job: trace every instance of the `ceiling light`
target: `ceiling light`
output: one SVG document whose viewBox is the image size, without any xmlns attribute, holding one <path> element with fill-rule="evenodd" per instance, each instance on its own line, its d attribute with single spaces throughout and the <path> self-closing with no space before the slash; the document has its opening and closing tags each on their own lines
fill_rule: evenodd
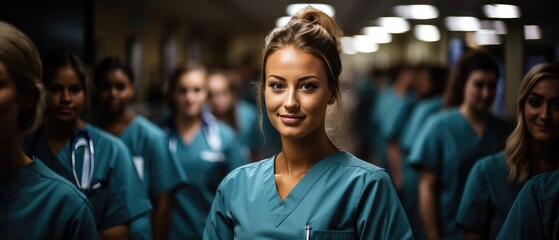
<svg viewBox="0 0 559 240">
<path fill-rule="evenodd" d="M 495 32 L 496 34 L 500 34 L 502 35 L 507 33 L 507 31 L 505 23 L 502 21 L 486 20 L 484 20 L 480 22 L 480 30 L 491 30 Z"/>
<path fill-rule="evenodd" d="M 299 3 L 295 4 L 291 4 L 287 6 L 286 10 L 288 15 L 292 16 L 294 15 L 300 10 L 309 6 L 310 6 L 319 10 L 325 13 L 331 17 L 335 16 L 335 10 L 332 6 L 327 4 L 307 3 Z"/>
<path fill-rule="evenodd" d="M 362 31 L 363 34 L 371 37 L 375 43 L 381 44 L 382 43 L 388 43 L 392 41 L 392 37 L 390 33 L 386 32 L 388 31 L 382 27 L 377 27 L 374 26 L 370 27 L 364 27 Z"/>
<path fill-rule="evenodd" d="M 438 11 L 436 7 L 431 5 L 424 5 L 420 4 L 418 5 L 399 5 L 394 7 L 392 11 L 396 14 L 395 15 L 403 18 L 414 19 L 433 19 L 438 17 Z"/>
<path fill-rule="evenodd" d="M 342 49 L 343 53 L 353 55 L 351 54 L 356 54 L 357 52 L 355 48 L 355 42 L 354 38 L 350 37 L 342 37 L 341 39 Z"/>
<path fill-rule="evenodd" d="M 374 39 L 371 38 L 371 36 L 363 35 L 357 35 L 353 37 L 354 39 L 354 43 L 355 49 L 357 52 L 366 53 L 370 53 L 378 51 L 378 44 L 373 41 Z"/>
<path fill-rule="evenodd" d="M 501 41 L 499 35 L 493 30 L 480 30 L 476 32 L 475 31 L 474 38 L 475 40 L 478 45 L 500 45 Z"/>
<path fill-rule="evenodd" d="M 417 39 L 422 41 L 429 42 L 435 42 L 440 40 L 440 33 L 437 27 L 433 25 L 416 25 L 414 28 L 414 34 Z"/>
<path fill-rule="evenodd" d="M 504 4 L 488 4 L 483 6 L 483 9 L 486 16 L 490 18 L 519 18 L 521 15 L 521 11 L 519 7 L 514 5 Z"/>
<path fill-rule="evenodd" d="M 541 30 L 539 26 L 537 25 L 526 25 L 525 24 L 524 29 L 525 40 L 534 40 L 541 39 L 542 37 Z"/>
<path fill-rule="evenodd" d="M 289 16 L 283 16 L 285 17 L 281 17 L 276 20 L 276 27 L 282 27 L 286 25 L 287 25 L 287 24 L 291 19 L 291 17 Z"/>
<path fill-rule="evenodd" d="M 446 17 L 445 21 L 447 28 L 451 31 L 475 31 L 479 30 L 481 26 L 480 22 L 477 18 L 473 17 L 464 16 L 462 17 L 458 17 L 455 16 L 451 17 Z"/>
<path fill-rule="evenodd" d="M 399 17 L 382 17 L 378 19 L 377 23 L 387 31 L 387 32 L 396 34 L 399 33 L 403 33 L 409 31 L 410 27 L 408 21 L 403 18 Z"/>
</svg>

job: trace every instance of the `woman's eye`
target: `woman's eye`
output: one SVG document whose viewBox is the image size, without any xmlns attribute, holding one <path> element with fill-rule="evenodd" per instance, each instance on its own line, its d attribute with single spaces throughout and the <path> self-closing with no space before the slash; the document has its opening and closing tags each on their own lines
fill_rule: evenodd
<svg viewBox="0 0 559 240">
<path fill-rule="evenodd" d="M 552 109 L 556 111 L 559 111 L 559 102 L 552 102 L 551 105 Z"/>
<path fill-rule="evenodd" d="M 75 95 L 76 94 L 77 94 L 82 90 L 81 86 L 73 85 L 75 86 L 71 86 L 69 89 L 70 92 Z"/>
<path fill-rule="evenodd" d="M 50 91 L 52 93 L 60 93 L 62 90 L 62 88 L 56 85 L 50 85 L 47 87 L 48 91 Z"/>
<path fill-rule="evenodd" d="M 283 84 L 277 82 L 273 82 L 269 84 L 269 87 L 273 89 L 271 90 L 281 90 L 285 88 Z"/>
<path fill-rule="evenodd" d="M 117 83 L 116 88 L 118 91 L 122 91 L 126 89 L 126 85 L 122 84 L 118 84 Z"/>
<path fill-rule="evenodd" d="M 541 104 L 541 100 L 534 98 L 532 98 L 528 100 L 529 105 L 533 107 L 540 107 L 542 103 Z"/>
<path fill-rule="evenodd" d="M 311 83 L 304 83 L 300 85 L 300 89 L 306 91 L 311 91 L 315 89 L 316 89 L 316 85 L 315 85 Z"/>
</svg>

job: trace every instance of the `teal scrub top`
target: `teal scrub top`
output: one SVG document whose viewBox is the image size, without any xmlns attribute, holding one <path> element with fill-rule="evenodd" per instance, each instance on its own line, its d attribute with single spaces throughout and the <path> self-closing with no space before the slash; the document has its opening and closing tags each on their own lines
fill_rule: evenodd
<svg viewBox="0 0 559 240">
<path fill-rule="evenodd" d="M 547 173 L 540 174 L 527 181 L 522 189 L 519 193 L 496 239 L 505 239 L 509 240 L 520 239 L 559 239 L 559 170 L 555 170 Z"/>
<path fill-rule="evenodd" d="M 127 148 L 121 140 L 88 123 L 84 128 L 88 133 L 94 145 L 94 170 L 91 182 L 92 189 L 83 190 L 93 208 L 96 224 L 99 231 L 130 222 L 148 214 L 151 210 L 151 205 L 132 162 L 132 158 Z M 73 175 L 70 150 L 70 140 L 65 144 L 55 157 L 48 144 L 41 134 L 30 134 L 22 142 L 27 155 L 37 157 L 52 170 L 77 186 Z M 77 164 L 75 168 L 80 180 L 81 172 L 84 153 L 82 147 L 75 152 Z"/>
<path fill-rule="evenodd" d="M 7 239 L 97 239 L 97 231 L 91 206 L 84 195 L 72 184 L 55 173 L 38 160 L 34 160 L 33 162 L 12 172 L 8 178 L 0 182 L 0 238 Z"/>
<path fill-rule="evenodd" d="M 309 227 L 309 239 L 414 239 L 409 224 L 390 177 L 384 170 L 362 160 L 344 151 L 339 151 L 321 160 L 310 169 L 283 201 L 278 194 L 274 174 L 274 157 L 241 167 L 229 174 L 220 185 L 207 221 L 203 239 L 307 239 L 306 227 Z"/>
<path fill-rule="evenodd" d="M 172 191 L 186 182 L 186 176 L 168 149 L 166 135 L 161 129 L 142 116 L 136 116 L 133 120 L 121 134 L 120 138 L 129 149 L 133 158 L 133 162 L 143 184 L 143 188 L 151 199 L 156 198 L 159 194 Z M 132 239 L 152 239 L 151 222 L 151 216 L 147 215 L 131 223 L 131 231 Z"/>
<path fill-rule="evenodd" d="M 441 238 L 462 238 L 463 233 L 455 224 L 456 215 L 462 195 L 462 191 L 471 168 L 476 161 L 485 156 L 502 150 L 510 129 L 506 123 L 492 115 L 488 117 L 482 136 L 478 137 L 470 125 L 457 108 L 452 108 L 435 114 L 429 118 L 424 129 L 420 132 L 416 144 L 412 149 L 408 158 L 409 163 L 419 171 L 425 170 L 432 172 L 437 176 L 438 202 L 437 210 L 440 235 Z"/>
<path fill-rule="evenodd" d="M 466 183 L 458 211 L 456 221 L 459 226 L 468 230 L 482 235 L 487 239 L 495 239 L 522 185 L 509 180 L 509 174 L 504 151 L 502 152 L 488 156 L 477 162 L 472 169 Z"/>
<path fill-rule="evenodd" d="M 239 128 L 238 135 L 244 144 L 249 148 L 252 153 L 258 151 L 262 141 L 260 141 L 258 116 L 257 107 L 249 102 L 240 99 L 237 103 L 235 110 L 236 110 L 235 116 L 236 118 L 236 122 Z"/>
<path fill-rule="evenodd" d="M 405 125 L 410 113 L 414 107 L 416 99 L 414 93 L 408 93 L 402 96 L 398 95 L 392 86 L 388 86 L 383 88 L 379 91 L 373 107 L 371 119 L 372 123 L 376 130 L 373 137 L 373 146 L 375 155 L 382 167 L 388 168 L 388 161 L 386 152 L 386 148 L 389 141 L 399 139 L 401 131 Z"/>
<path fill-rule="evenodd" d="M 170 126 L 169 147 L 188 177 L 188 184 L 175 192 L 175 202 L 172 217 L 172 221 L 169 230 L 168 239 L 201 239 L 206 219 L 219 184 L 224 177 L 232 170 L 246 163 L 247 159 L 241 153 L 241 142 L 237 139 L 233 129 L 206 113 L 203 119 L 203 126 L 195 136 L 190 143 L 184 143 L 176 131 Z M 214 133 L 207 129 L 215 129 Z M 216 140 L 220 144 L 215 144 Z"/>
<path fill-rule="evenodd" d="M 417 183 L 419 179 L 417 171 L 407 164 L 405 164 L 407 158 L 412 147 L 415 143 L 420 131 L 425 125 L 427 118 L 437 112 L 442 108 L 442 96 L 435 96 L 430 98 L 423 100 L 416 104 L 403 130 L 399 140 L 399 145 L 401 160 L 402 158 L 403 184 L 400 193 L 401 200 L 413 230 L 416 239 L 425 239 L 423 228 L 419 215 L 418 198 L 418 192 Z"/>
</svg>

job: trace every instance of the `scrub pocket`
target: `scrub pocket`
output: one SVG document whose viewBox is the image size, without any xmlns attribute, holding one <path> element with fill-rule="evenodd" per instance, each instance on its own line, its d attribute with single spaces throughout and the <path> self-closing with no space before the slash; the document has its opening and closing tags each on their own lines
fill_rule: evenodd
<svg viewBox="0 0 559 240">
<path fill-rule="evenodd" d="M 101 220 L 103 219 L 104 211 L 108 196 L 108 181 L 102 180 L 96 183 L 92 183 L 91 189 L 83 191 L 87 197 L 93 209 L 94 213 L 95 221 L 99 230 L 101 227 Z"/>
<path fill-rule="evenodd" d="M 313 240 L 350 240 L 355 239 L 355 231 L 337 230 L 311 230 L 310 233 L 310 239 Z M 304 229 L 301 233 L 301 239 L 305 240 L 306 238 L 305 232 Z"/>
</svg>

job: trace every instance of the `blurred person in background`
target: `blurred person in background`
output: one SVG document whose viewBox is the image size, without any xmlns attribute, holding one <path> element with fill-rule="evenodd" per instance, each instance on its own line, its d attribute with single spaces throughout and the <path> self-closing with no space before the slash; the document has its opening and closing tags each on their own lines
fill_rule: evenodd
<svg viewBox="0 0 559 240">
<path fill-rule="evenodd" d="M 154 210 L 152 214 L 133 222 L 131 226 L 131 239 L 165 239 L 170 221 L 173 202 L 173 193 L 180 186 L 186 182 L 186 177 L 169 151 L 165 133 L 158 127 L 145 118 L 132 111 L 129 106 L 134 96 L 134 78 L 130 67 L 120 59 L 113 57 L 109 57 L 102 60 L 96 67 L 94 77 L 95 95 L 98 102 L 96 115 L 93 120 L 97 126 L 119 138 L 125 143 L 133 157 L 134 164 L 143 183 L 143 189 L 151 199 Z"/>
</svg>

